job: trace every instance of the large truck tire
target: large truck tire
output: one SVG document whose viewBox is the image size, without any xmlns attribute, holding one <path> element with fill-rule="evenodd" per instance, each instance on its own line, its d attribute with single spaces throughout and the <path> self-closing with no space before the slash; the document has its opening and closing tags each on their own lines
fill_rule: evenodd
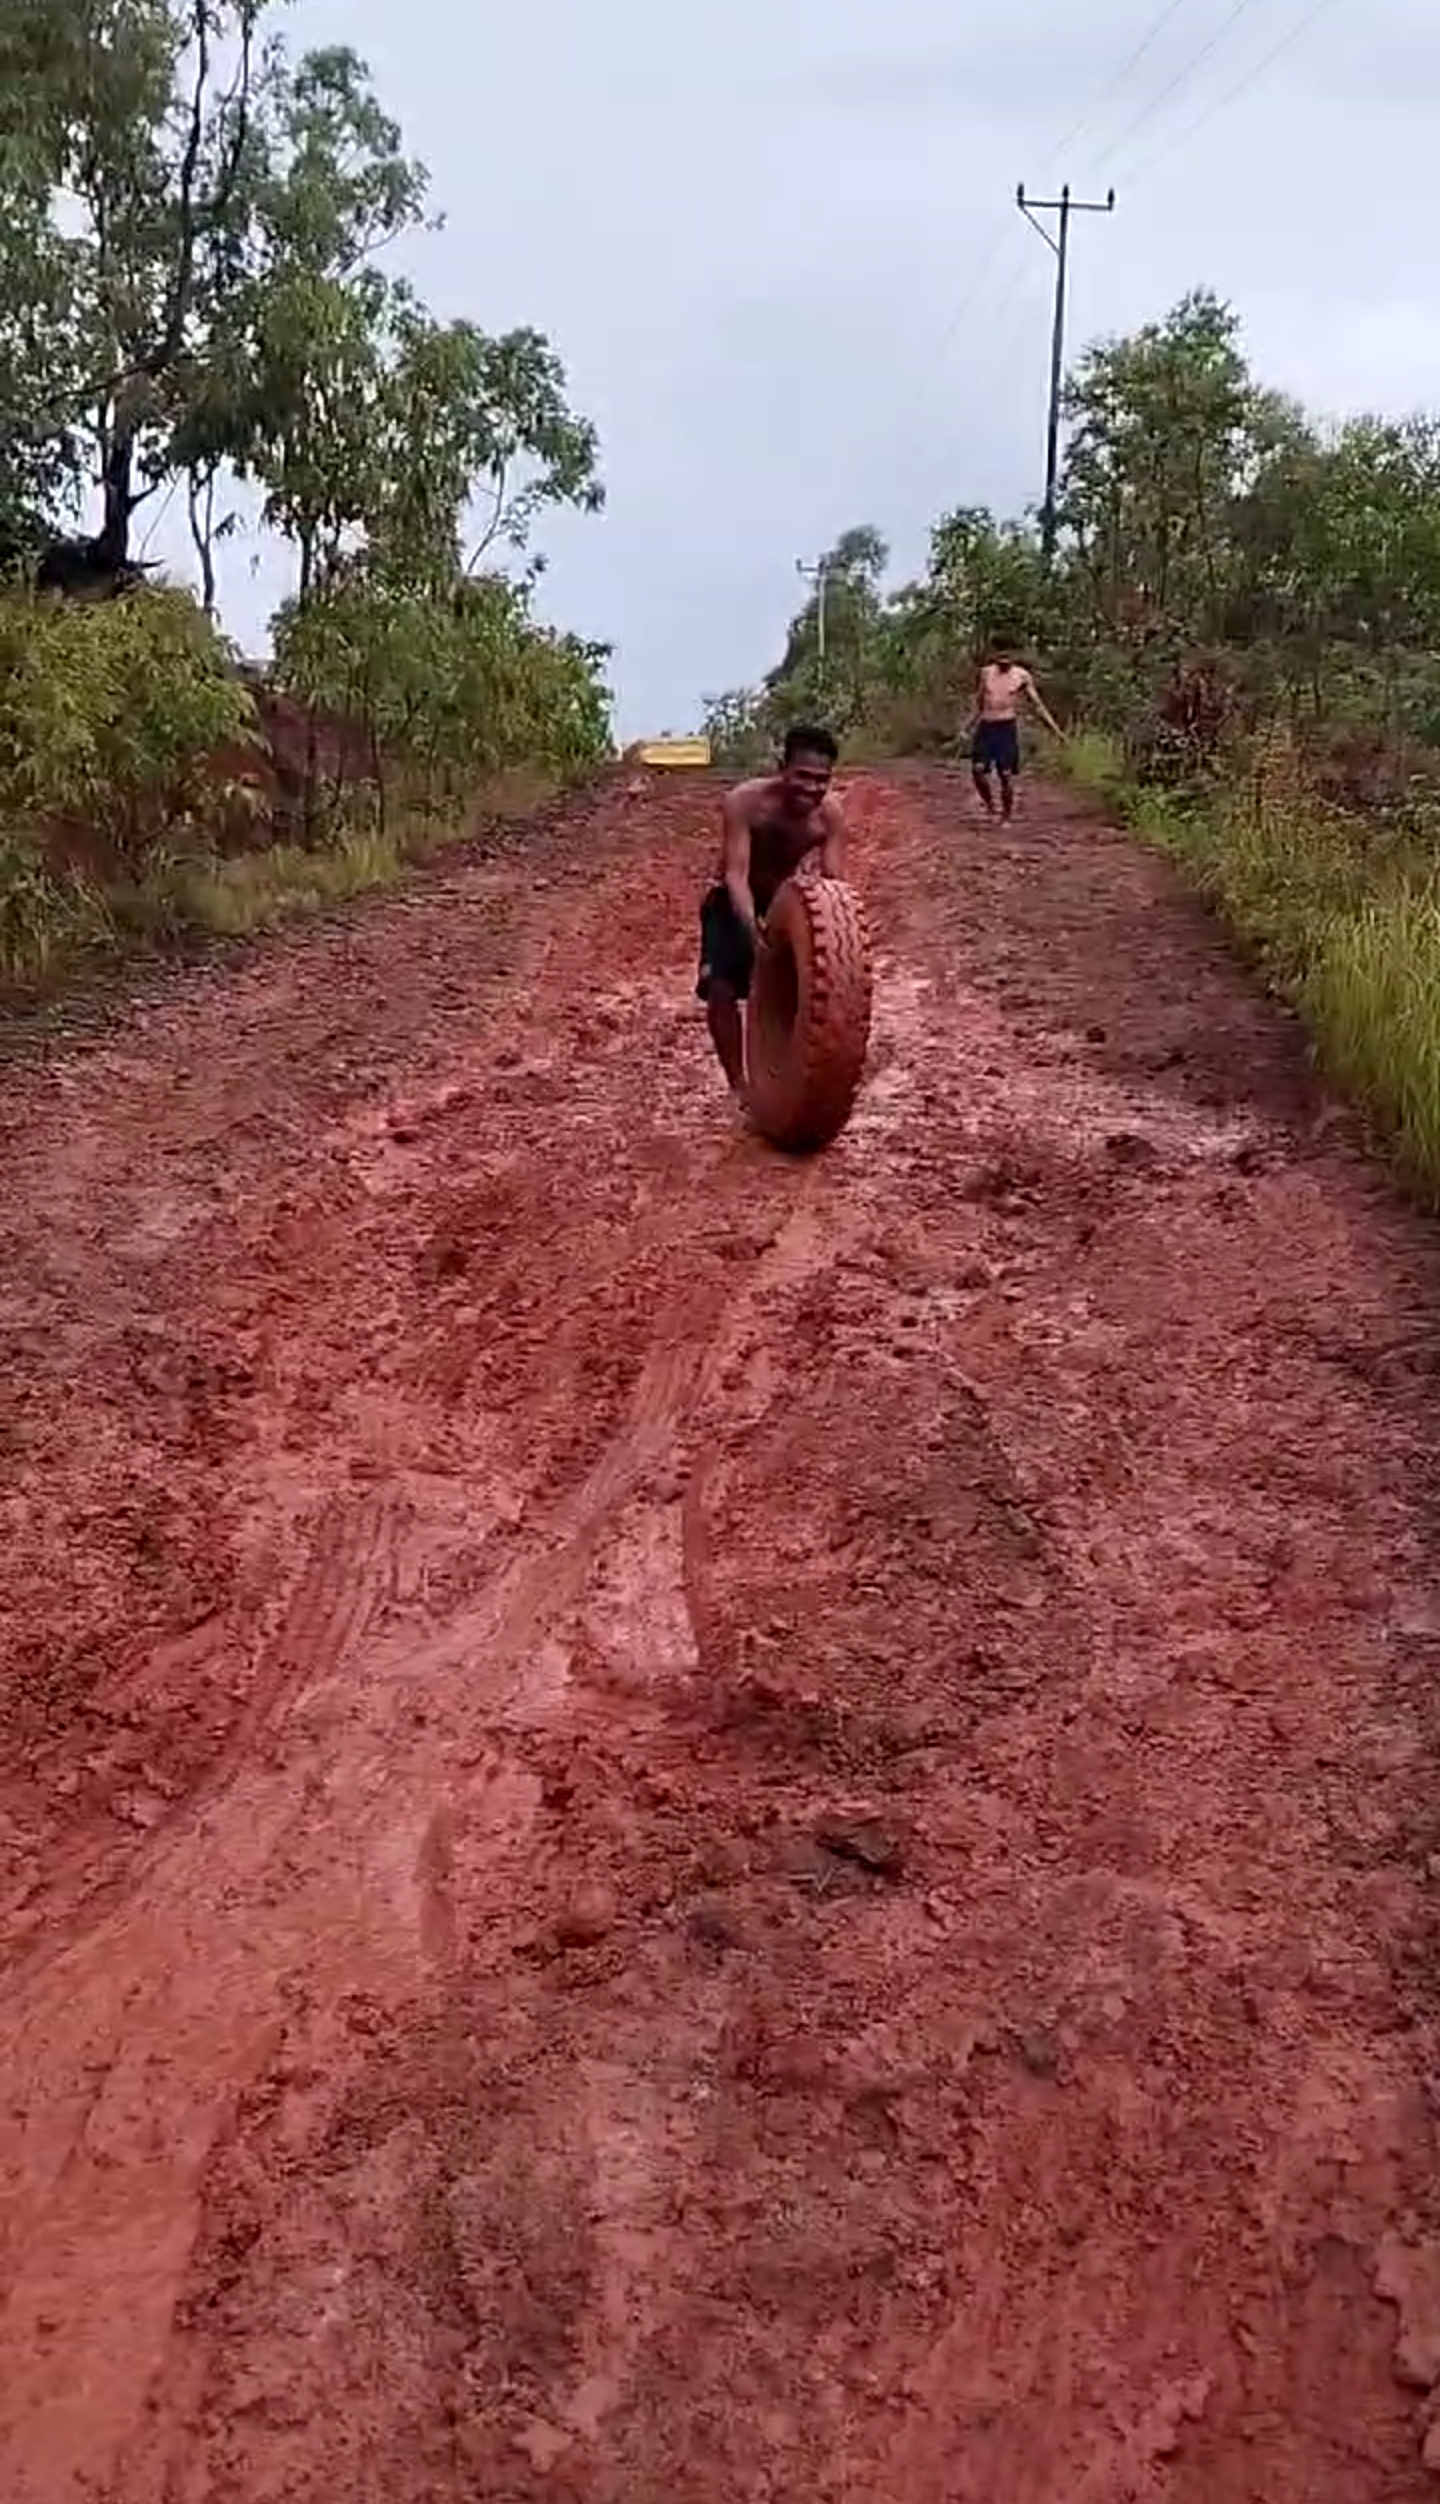
<svg viewBox="0 0 1440 2504">
<path fill-rule="evenodd" d="M 832 1141 L 851 1114 L 865 1066 L 871 1021 L 872 977 L 869 940 L 858 895 L 843 883 L 804 873 L 781 886 L 766 917 L 746 1012 L 747 1101 L 756 1128 L 776 1147 L 794 1154 L 813 1152 Z"/>
</svg>

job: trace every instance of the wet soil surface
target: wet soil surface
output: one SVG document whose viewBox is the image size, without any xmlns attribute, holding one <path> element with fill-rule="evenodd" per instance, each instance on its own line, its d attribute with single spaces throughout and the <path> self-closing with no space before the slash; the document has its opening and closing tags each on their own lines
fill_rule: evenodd
<svg viewBox="0 0 1440 2504">
<path fill-rule="evenodd" d="M 531 879 L 484 861 L 126 1013 L 101 1041 L 14 1066 L 0 1113 L 0 1945 L 0 2496 L 21 2504 L 1146 2504 L 1411 2504 L 1440 2460 L 1440 2223 L 1434 2150 L 1437 1562 L 1432 1462 L 1437 1334 L 1434 1250 L 1309 1085 L 1298 1040 L 1155 865 L 1054 793 L 1007 836 L 976 825 L 961 780 L 920 768 L 856 778 L 857 868 L 877 933 L 876 1049 L 853 1125 L 822 1160 L 788 1167 L 735 1124 L 692 1004 L 694 911 L 713 840 L 706 793 L 618 781 L 536 835 Z"/>
</svg>

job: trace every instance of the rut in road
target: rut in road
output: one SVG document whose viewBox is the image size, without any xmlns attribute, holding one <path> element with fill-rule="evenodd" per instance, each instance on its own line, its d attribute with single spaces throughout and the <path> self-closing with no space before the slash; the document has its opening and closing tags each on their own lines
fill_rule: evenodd
<svg viewBox="0 0 1440 2504">
<path fill-rule="evenodd" d="M 873 1064 L 853 1123 L 825 1158 L 789 1166 L 735 1126 L 690 1001 L 710 799 L 621 781 L 538 831 L 524 872 L 478 856 L 403 899 L 137 1006 L 97 1045 L 15 1065 L 5 1100 L 0 1312 L 5 1337 L 0 2096 L 0 2492 L 13 2504 L 549 2504 L 896 2504 L 1407 2504 L 1434 2489 L 1423 2459 L 1440 2360 L 1431 1858 L 1440 1590 L 1431 1507 L 1433 1248 L 1311 1091 L 1296 1040 L 1156 867 L 1053 792 L 1003 836 L 970 823 L 962 778 L 917 767 L 855 780 L 858 879 L 879 944 Z"/>
</svg>

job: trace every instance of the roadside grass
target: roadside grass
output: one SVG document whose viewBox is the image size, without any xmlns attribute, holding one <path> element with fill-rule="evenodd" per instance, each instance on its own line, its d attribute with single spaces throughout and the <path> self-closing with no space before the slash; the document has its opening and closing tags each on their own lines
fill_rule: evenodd
<svg viewBox="0 0 1440 2504">
<path fill-rule="evenodd" d="M 0 991 L 19 998 L 52 992 L 90 971 L 127 956 L 174 952 L 200 943 L 253 937 L 400 883 L 408 873 L 471 836 L 479 824 L 529 815 L 556 792 L 556 780 L 527 770 L 504 774 L 477 789 L 463 817 L 411 814 L 392 826 L 352 823 L 312 848 L 284 843 L 226 856 L 195 849 L 152 848 L 132 875 L 105 881 L 54 866 L 32 840 L 0 834 Z"/>
<path fill-rule="evenodd" d="M 1092 730 L 1069 737 L 1057 761 L 1069 778 L 1095 795 L 1146 841 L 1167 854 L 1224 921 L 1272 987 L 1300 1010 L 1325 1075 L 1360 1107 L 1420 1198 L 1440 1208 L 1440 862 L 1418 835 L 1378 833 L 1364 821 L 1326 809 L 1285 773 L 1268 778 L 1262 761 L 1248 780 L 1191 800 L 1140 788 L 1127 779 L 1118 742 Z"/>
</svg>

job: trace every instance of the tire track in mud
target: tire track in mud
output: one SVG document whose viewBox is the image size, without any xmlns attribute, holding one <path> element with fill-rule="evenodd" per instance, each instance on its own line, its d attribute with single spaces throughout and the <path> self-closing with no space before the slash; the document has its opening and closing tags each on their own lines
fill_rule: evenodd
<svg viewBox="0 0 1440 2504">
<path fill-rule="evenodd" d="M 690 2346 L 697 2293 L 694 2266 L 676 2233 L 674 2211 L 679 2195 L 692 2202 L 713 2158 L 701 2111 L 689 2125 L 674 2109 L 677 2075 L 708 2098 L 731 2090 L 736 2073 L 753 2080 L 764 2097 L 807 2080 L 805 2047 L 768 1998 L 756 2009 L 746 1986 L 738 1993 L 714 1978 L 701 2006 L 683 1968 L 657 1987 L 674 1995 L 683 2016 L 683 2051 L 667 2050 L 653 1988 L 642 1993 L 641 2022 L 611 1995 L 599 2011 L 585 2010 L 597 1978 L 572 2007 L 568 2024 L 547 2024 L 531 2006 L 534 2047 L 523 2059 L 526 2098 L 514 2132 L 503 2116 L 514 2095 L 515 2053 L 506 2072 L 474 2087 L 474 2109 L 488 2114 L 484 2137 L 492 2149 L 478 2175 L 472 2153 L 459 2157 L 457 2172 L 441 2162 L 438 2180 L 412 2162 L 381 2202 L 393 2269 L 406 2284 L 404 2211 L 434 2203 L 449 2218 L 453 2273 L 461 2287 L 473 2353 L 476 2316 L 487 2325 L 479 2345 L 491 2366 L 501 2356 L 517 2389 L 508 2407 L 498 2392 L 475 2387 L 468 2372 L 445 2376 L 437 2413 L 447 2428 L 444 2467 L 462 2483 L 479 2476 L 484 2492 L 538 2492 L 550 2477 L 577 2475 L 573 2455 L 589 2444 L 609 2445 L 619 2419 L 622 2442 L 643 2382 L 661 2360 L 667 2380 L 678 2348 Z M 848 1710 L 826 1711 L 823 1697 L 804 1690 L 792 1698 L 763 1675 L 767 1648 L 762 1628 L 758 1645 L 722 1646 L 732 1671 L 737 1656 L 741 1675 L 738 1691 L 732 1676 L 717 1693 L 688 1695 L 673 1681 L 657 1693 L 634 1650 L 636 1635 L 664 1619 L 663 1595 L 655 1583 L 683 1576 L 676 1542 L 646 1536 L 642 1518 L 621 1531 L 622 1556 L 612 1554 L 607 1575 L 627 1601 L 611 1631 L 612 1659 L 607 1676 L 584 1699 L 570 1691 L 569 1727 L 557 1726 L 555 1690 L 539 1698 L 538 1725 L 549 1738 L 548 1788 L 560 1802 L 568 1848 L 581 1863 L 604 1860 L 583 1820 L 608 1815 L 595 1793 L 598 1772 L 612 1822 L 617 1807 L 638 1864 L 620 1884 L 625 1950 L 607 1959 L 610 1976 L 644 1970 L 645 1950 L 633 1943 L 629 1908 L 638 1907 L 643 1933 L 648 1898 L 665 1905 L 665 1882 L 646 1867 L 654 1852 L 657 1801 L 663 1826 L 677 1784 L 683 1784 L 686 1826 L 719 1823 L 721 1848 L 707 1891 L 686 1907 L 696 1881 L 682 1888 L 681 1919 L 687 1924 L 680 1937 L 699 1941 L 704 1954 L 724 1960 L 744 1946 L 722 1906 L 726 1883 L 737 1875 L 726 1804 L 743 1800 L 759 1765 L 797 1802 L 797 1777 L 808 1767 L 811 1804 L 792 1811 L 776 1842 L 787 1862 L 775 1883 L 782 1900 L 797 1895 L 829 1905 L 848 1896 L 844 1863 L 816 1845 L 806 1826 L 817 1805 L 834 1793 L 836 1775 L 874 1774 L 876 1755 L 864 1698 L 847 1698 Z M 806 1177 L 804 1199 L 758 1264 L 752 1286 L 727 1307 L 705 1388 L 712 1405 L 718 1390 L 733 1422 L 736 1386 L 724 1379 L 753 1349 L 788 1345 L 783 1316 L 859 1228 L 867 1187 L 876 1177 L 851 1173 L 852 1198 L 818 1177 Z M 785 2273 L 783 2263 L 765 2261 L 762 2245 L 776 2218 L 810 2273 L 835 2239 L 836 2197 L 827 2192 L 824 2233 L 818 2237 L 814 2192 L 799 2180 L 776 2177 L 776 2207 L 766 2201 L 757 2213 L 741 2273 Z M 604 2186 L 585 2162 L 557 2163 L 555 2148 L 598 2143 L 623 2127 L 633 2166 L 646 2187 L 644 2233 L 629 2227 L 619 2243 L 620 2280 L 613 2242 L 606 2258 L 604 2231 L 596 2221 L 611 2214 Z M 483 2042 L 519 2000 L 522 2011 L 534 1998 L 514 1972 L 502 1970 L 487 1987 L 472 1980 L 466 1995 L 467 2033 Z M 211 2328 L 211 2355 L 220 2380 L 211 2384 L 205 2416 L 233 2429 L 228 2369 L 220 2360 L 234 2348 L 249 2354 L 243 2316 L 231 2322 L 223 2295 Z M 768 1382 L 739 1389 L 739 1432 L 743 1443 L 802 1390 L 805 1375 L 781 1365 Z M 864 2211 L 885 2205 L 882 2191 L 867 2173 L 838 2206 L 856 2263 L 872 2268 L 880 2249 Z M 687 1549 L 710 1482 L 706 1465 L 711 1430 L 703 1397 L 692 1419 L 700 1448 L 687 1453 L 685 1490 L 665 1508 L 684 1511 Z M 235 2451 L 232 2429 L 208 2457 L 237 2496 L 251 2492 L 261 2457 L 244 2445 Z M 350 2310 L 337 2328 L 336 2348 L 354 2356 L 359 2382 L 377 2371 L 380 2359 L 363 2319 Z M 553 2304 L 569 2324 L 562 2348 L 569 2361 L 536 2387 L 536 2340 Z M 265 2475 L 288 2493 L 308 2495 L 307 2466 L 282 2439 L 264 2446 Z M 873 2075 L 859 2083 L 858 2102 L 876 2094 L 875 2125 L 883 2140 L 885 2098 L 896 2091 L 883 2045 L 870 2055 Z M 259 2265 L 282 2313 L 298 2256 L 285 2254 L 282 2228 L 279 2250 L 271 2248 Z M 523 2335 L 507 2320 L 506 2285 L 522 2281 L 534 2290 L 541 2314 L 525 2313 Z M 723 1664 L 706 1658 L 703 1638 L 687 1664 L 682 1641 L 676 1666 L 704 1682 L 715 1678 Z M 351 2114 L 332 2123 L 330 2135 L 347 2149 L 368 2144 L 363 2121 Z M 601 1713 L 602 1763 L 587 1766 L 583 1723 Z M 286 2419 L 294 2408 L 283 2375 L 266 2385 L 273 2416 Z M 880 1755 L 914 1747 L 921 1734 L 913 1727 L 885 1733 Z M 581 1611 L 581 1626 L 560 1626 L 563 1647 L 582 1640 L 594 1607 Z M 711 2470 L 720 2492 L 727 2472 L 727 2445 L 720 2441 Z M 695 1794 L 695 1773 L 709 1751 L 709 1796 Z M 363 2463 L 347 2449 L 343 2475 L 364 2477 Z M 633 2492 L 656 2492 L 642 2462 L 636 2475 Z M 825 2068 L 824 2052 L 807 2063 L 811 2085 Z M 424 2108 L 426 2095 L 418 2081 L 401 2092 Z M 780 2419 L 772 2407 L 765 2417 L 772 2441 Z M 662 1913 L 661 1949 L 675 1950 Z M 745 2492 L 744 2464 L 728 2458 L 728 2473 L 740 2472 Z M 577 2251 L 588 2254 L 579 2278 L 574 2284 Z M 667 2093 L 657 2098 L 652 2077 L 658 2071 Z M 388 2044 L 382 2058 L 387 2067 L 399 2050 Z M 499 2144 L 494 2143 L 497 2103 L 501 2118 Z M 693 1576 L 697 1560 L 691 1552 L 684 1562 Z M 401 2474 L 393 2459 L 382 2476 Z M 758 1688 L 752 1674 L 758 1659 L 762 1674 Z M 596 2101 L 596 2077 L 608 2083 Z M 369 2164 L 384 2156 L 371 2145 Z M 442 2464 L 432 2441 L 436 2476 Z M 833 2257 L 824 2275 L 834 2283 Z M 696 2493 L 713 2491 L 708 2477 Z M 703 1615 L 691 1596 L 691 1616 Z M 648 2119 L 635 2139 L 640 2114 Z"/>
<path fill-rule="evenodd" d="M 256 1657 L 248 1724 L 194 1820 L 147 1839 L 140 1879 L 13 2013 L 0 2163 L 22 2191 L 8 2248 L 0 2482 L 24 2504 L 175 2504 L 381 2504 L 802 2494 L 854 2504 L 1061 2504 L 1077 2493 L 1157 2504 L 1394 2504 L 1422 2493 L 1425 2411 L 1393 2377 L 1396 2330 L 1421 2354 L 1434 2201 L 1424 2097 L 1431 2018 L 1395 1965 L 1418 1945 L 1431 1708 L 1380 1602 L 1398 1571 L 1412 1630 L 1440 1582 L 1415 1496 L 1416 1423 L 1402 1399 L 1315 1353 L 1336 1304 L 1388 1347 L 1406 1341 L 1424 1264 L 1415 1229 L 1357 1198 L 1358 1172 L 1252 1089 L 1271 1034 L 1136 857 L 1048 804 L 1036 833 L 956 844 L 947 783 L 935 775 L 863 785 L 861 862 L 883 943 L 871 1080 L 834 1154 L 797 1172 L 726 1130 L 699 1037 L 678 1013 L 701 843 L 598 878 L 556 916 L 527 1009 L 490 1018 L 444 1071 L 335 1136 L 363 1190 L 321 1229 L 256 1224 L 305 1363 L 279 1370 L 296 1419 L 316 1400 L 333 1483 L 316 1494 L 313 1440 L 267 1440 L 275 1556 L 298 1519 L 334 1525 Z M 1216 1102 L 1145 1038 L 1183 999 Z M 644 975 L 597 1002 L 566 983 L 596 961 L 596 937 Z M 333 1576 L 356 1537 L 354 1605 Z"/>
<path fill-rule="evenodd" d="M 185 1797 L 157 1813 L 152 1831 L 127 1853 L 123 1867 L 113 1875 L 95 1874 L 93 1855 L 76 1849 L 52 1862 L 43 1911 L 47 1937 L 7 1969 L 7 1990 L 17 1994 L 57 1965 L 63 1967 L 103 1940 L 117 1910 L 150 1883 L 165 1884 L 171 1867 L 236 1773 L 261 1752 L 299 1685 L 337 1674 L 360 1649 L 382 1612 L 400 1553 L 399 1507 L 384 1491 L 350 1503 L 334 1500 L 315 1528 L 302 1572 L 274 1637 L 258 1642 L 259 1663 L 242 1707 L 204 1775 Z"/>
<path fill-rule="evenodd" d="M 32 1982 L 53 1963 L 71 1958 L 106 1925 L 111 1910 L 164 1870 L 239 1769 L 270 1753 L 297 1687 L 321 1688 L 359 1658 L 405 1568 L 405 1505 L 383 1491 L 331 1498 L 307 1543 L 308 1555 L 277 1628 L 270 1635 L 231 1628 L 228 1644 L 253 1650 L 256 1660 L 241 1710 L 198 1785 L 164 1812 L 114 1876 L 95 1878 L 91 1856 L 80 1850 L 51 1863 L 43 1916 L 53 1936 L 11 1966 L 12 1988 Z M 724 1359 L 750 1299 L 730 1302 L 728 1327 L 710 1338 L 666 1337 L 664 1314 L 655 1318 L 661 1343 L 647 1355 L 626 1420 L 589 1471 L 519 1543 L 519 1552 L 488 1582 L 479 1601 L 427 1649 L 403 1637 L 409 1679 L 418 1685 L 451 1667 L 455 1655 L 483 1656 L 489 1671 L 486 1711 L 493 1717 L 503 1704 L 504 1677 L 541 1618 L 563 1606 L 587 1567 L 606 1524 L 643 1476 L 670 1455 L 680 1423 Z M 672 1267 L 691 1243 L 692 1229 L 673 1209 L 645 1221 L 636 1243 L 612 1255 L 611 1288 L 637 1253 Z M 764 1252 L 754 1292 L 764 1293 L 819 1249 L 799 1210 L 782 1221 L 775 1247 Z M 693 1320 L 693 1294 L 687 1279 L 675 1299 L 675 1320 L 683 1331 Z M 227 1647 L 219 1632 L 209 1639 L 216 1653 Z M 804 1178 L 795 1178 L 803 1210 Z M 74 1925 L 83 1898 L 84 1927 Z M 735 1246 L 725 1264 L 733 1277 Z M 755 1248 L 742 1236 L 740 1254 Z M 456 1092 L 441 1090 L 441 1107 Z"/>
<path fill-rule="evenodd" d="M 98 1040 L 44 1060 L 22 1051 L 7 1103 L 7 1203 L 3 1218 L 7 1376 L 0 1437 L 16 1471 L 3 1499 L 9 1570 L 0 1574 L 0 1650 L 11 1658 L 14 1747 L 0 1769 L 0 1888 L 20 1939 L 37 1925 L 67 1831 L 75 1867 L 97 1851 L 114 1867 L 195 1785 L 233 1721 L 259 1653 L 254 1630 L 293 1567 L 285 1536 L 324 1507 L 323 1470 L 290 1467 L 279 1505 L 279 1557 L 236 1537 L 254 1507 L 242 1474 L 245 1444 L 289 1391 L 270 1366 L 313 1235 L 356 1195 L 332 1131 L 342 1104 L 348 1133 L 364 1132 L 366 1099 L 398 1065 L 421 1083 L 469 1040 L 489 982 L 525 970 L 549 942 L 551 873 L 579 834 L 601 868 L 627 856 L 630 798 L 616 785 L 528 828 L 535 891 L 509 870 L 509 896 L 495 895 L 495 873 L 461 863 L 416 892 L 333 929 L 294 934 L 227 973 L 211 969 L 165 983 Z M 269 1224 L 257 1218 L 279 1173 Z M 405 980 L 389 981 L 398 948 Z"/>
</svg>

